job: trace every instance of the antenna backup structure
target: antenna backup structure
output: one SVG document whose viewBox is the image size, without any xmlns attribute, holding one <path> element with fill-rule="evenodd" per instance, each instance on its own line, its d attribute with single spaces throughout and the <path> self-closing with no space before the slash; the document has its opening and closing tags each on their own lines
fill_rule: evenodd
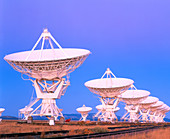
<svg viewBox="0 0 170 139">
<path fill-rule="evenodd" d="M 104 74 L 101 78 L 102 79 L 97 79 L 91 80 L 86 82 L 85 85 L 91 92 L 100 96 L 101 97 L 99 97 L 102 104 L 102 106 L 97 106 L 95 107 L 99 110 L 98 111 L 94 117 L 98 117 L 98 120 L 103 121 L 108 121 L 113 122 L 114 119 L 117 119 L 115 112 L 118 111 L 119 108 L 117 107 L 119 100 L 117 96 L 129 89 L 134 82 L 133 80 L 124 78 L 116 78 L 116 76 L 112 73 L 110 69 L 108 68 Z M 103 77 L 107 76 L 106 77 L 106 78 Z"/>
<path fill-rule="evenodd" d="M 5 60 L 16 70 L 22 74 L 28 75 L 29 76 L 29 80 L 33 82 L 33 85 L 36 91 L 37 99 L 26 107 L 29 109 L 36 103 L 41 99 L 42 99 L 42 103 L 36 108 L 28 114 L 25 118 L 26 119 L 30 116 L 45 116 L 49 118 L 49 119 L 53 119 L 57 120 L 58 115 L 59 116 L 63 117 L 63 115 L 60 110 L 57 106 L 56 103 L 56 99 L 60 99 L 60 98 L 65 92 L 67 88 L 70 84 L 69 80 L 68 75 L 81 65 L 83 63 L 90 53 L 90 51 L 84 49 L 80 49 L 68 48 L 63 49 L 59 44 L 53 37 L 47 29 L 44 29 L 43 33 L 41 35 L 38 40 L 35 44 L 31 51 L 27 51 L 11 54 L 4 57 Z M 40 42 L 42 40 L 41 46 L 41 50 L 35 50 L 35 49 Z M 47 42 L 50 47 L 49 49 L 45 49 L 44 47 Z M 55 49 L 53 45 L 52 41 L 57 45 L 59 49 Z M 40 113 L 39 111 L 40 108 Z"/>
</svg>

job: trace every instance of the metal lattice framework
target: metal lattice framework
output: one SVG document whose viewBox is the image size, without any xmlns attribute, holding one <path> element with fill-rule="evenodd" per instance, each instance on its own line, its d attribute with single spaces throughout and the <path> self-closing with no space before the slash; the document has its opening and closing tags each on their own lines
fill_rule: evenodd
<svg viewBox="0 0 170 139">
<path fill-rule="evenodd" d="M 32 62 L 22 61 L 13 61 L 6 59 L 5 60 L 17 71 L 27 75 L 34 78 L 39 79 L 44 79 L 49 78 L 47 79 L 52 79 L 57 77 L 60 78 L 67 75 L 72 72 L 82 64 L 88 56 L 90 54 L 86 55 L 85 55 L 73 58 L 66 59 L 47 61 Z"/>
</svg>

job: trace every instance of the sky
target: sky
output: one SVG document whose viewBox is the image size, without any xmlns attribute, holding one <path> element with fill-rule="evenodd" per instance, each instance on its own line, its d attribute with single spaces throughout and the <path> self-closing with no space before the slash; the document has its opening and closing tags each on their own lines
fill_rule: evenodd
<svg viewBox="0 0 170 139">
<path fill-rule="evenodd" d="M 29 104 L 32 94 L 35 96 L 35 92 L 31 82 L 22 80 L 20 73 L 16 71 L 3 59 L 5 55 L 26 50 L 31 50 L 44 28 L 48 28 L 49 31 L 63 48 L 82 48 L 90 50 L 91 53 L 84 63 L 80 67 L 70 74 L 70 80 L 71 84 L 68 88 L 64 96 L 62 96 L 60 100 L 57 100 L 57 105 L 62 108 L 64 114 L 71 113 L 77 113 L 76 109 L 84 104 L 93 108 L 92 112 L 97 113 L 95 106 L 100 104 L 99 98 L 88 90 L 84 85 L 85 82 L 92 79 L 101 78 L 108 66 L 114 74 L 118 77 L 128 78 L 134 80 L 134 84 L 138 89 L 142 89 L 150 91 L 152 96 L 158 97 L 163 102 L 170 106 L 170 20 L 170 1 L 168 0 L 93 0 L 40 0 L 31 0 L 27 1 L 19 0 L 12 1 L 0 0 L 0 86 L 0 106 L 6 109 L 3 115 L 17 116 L 19 109 L 24 107 Z M 116 114 L 122 116 L 125 112 L 124 108 L 125 104 L 121 102 L 118 106 L 122 109 Z M 166 117 L 170 119 L 170 111 Z"/>
</svg>

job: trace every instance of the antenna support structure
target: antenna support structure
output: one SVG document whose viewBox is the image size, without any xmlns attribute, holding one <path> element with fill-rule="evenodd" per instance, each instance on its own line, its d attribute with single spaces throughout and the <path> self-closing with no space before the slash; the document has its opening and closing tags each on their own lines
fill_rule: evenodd
<svg viewBox="0 0 170 139">
<path fill-rule="evenodd" d="M 32 102 L 25 108 L 25 111 L 27 111 L 27 114 L 23 115 L 25 116 L 24 119 L 27 120 L 29 116 L 45 116 L 50 120 L 49 123 L 53 117 L 55 121 L 58 121 L 58 117 L 60 117 L 64 118 L 62 113 L 61 111 L 56 104 L 56 99 L 60 99 L 62 95 L 64 95 L 65 92 L 68 86 L 70 85 L 69 78 L 54 78 L 52 79 L 30 79 L 32 82 L 36 92 L 37 98 Z M 42 40 L 41 50 L 39 55 L 39 59 L 40 61 L 43 53 L 44 45 L 45 41 L 49 41 L 49 45 L 50 45 L 52 50 L 54 50 L 54 48 L 51 39 L 56 44 L 64 55 L 67 56 L 67 55 L 59 44 L 53 37 L 47 29 L 44 29 L 43 33 L 41 35 L 38 40 L 35 44 L 31 51 L 29 53 L 25 60 L 28 61 L 31 54 L 35 49 L 41 40 Z M 42 100 L 41 104 L 38 105 L 35 109 L 30 112 L 27 110 L 33 107 L 39 100 Z M 51 64 L 50 66 L 49 64 L 49 70 L 50 68 Z M 55 55 L 55 51 L 53 54 Z M 46 63 L 47 65 L 48 67 L 48 63 Z M 53 123 L 52 125 L 55 123 L 53 122 L 51 123 Z"/>
<path fill-rule="evenodd" d="M 113 124 L 114 120 L 117 120 L 117 116 L 115 115 L 115 111 L 117 111 L 119 100 L 118 98 L 111 98 L 99 97 L 102 104 L 102 108 L 98 110 L 98 112 L 93 116 L 96 117 L 97 117 L 99 121 L 103 121 L 112 122 Z M 107 69 L 101 78 L 102 79 L 106 77 L 107 78 L 116 78 L 116 77 L 108 67 Z"/>
<path fill-rule="evenodd" d="M 77 68 L 83 63 L 90 53 L 90 51 L 84 49 L 66 48 L 63 49 L 46 28 L 43 32 L 33 47 L 31 51 L 27 51 L 10 54 L 4 57 L 4 58 L 14 69 L 22 74 L 27 75 L 30 79 L 23 79 L 32 81 L 37 97 L 34 101 L 30 102 L 28 106 L 22 109 L 20 109 L 20 113 L 24 115 L 24 119 L 27 120 L 31 116 L 46 116 L 49 120 L 50 126 L 55 124 L 54 120 L 57 121 L 59 116 L 62 122 L 64 119 L 63 115 L 61 111 L 56 104 L 56 99 L 60 99 L 62 95 L 64 95 L 68 86 L 70 85 L 69 74 Z M 39 50 L 35 50 L 38 46 L 42 46 Z M 45 44 L 47 46 L 47 42 L 49 47 L 51 48 L 45 48 Z M 54 48 L 53 44 L 54 44 L 59 48 Z M 41 104 L 36 103 L 42 100 Z M 36 108 L 32 110 L 33 105 Z"/>
</svg>

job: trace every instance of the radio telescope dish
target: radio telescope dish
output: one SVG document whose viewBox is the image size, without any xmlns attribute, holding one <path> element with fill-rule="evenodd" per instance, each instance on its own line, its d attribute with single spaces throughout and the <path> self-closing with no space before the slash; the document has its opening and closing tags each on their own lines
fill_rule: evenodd
<svg viewBox="0 0 170 139">
<path fill-rule="evenodd" d="M 123 100 L 126 104 L 131 105 L 129 104 L 135 105 L 140 104 L 138 103 L 146 99 L 150 94 L 150 92 L 145 90 L 128 90 L 126 91 L 119 96 L 119 98 L 123 99 Z"/>
<path fill-rule="evenodd" d="M 146 99 L 141 102 L 140 101 L 140 106 L 144 108 L 148 108 L 152 105 L 156 103 L 158 100 L 159 102 L 159 99 L 155 97 L 150 96 L 149 95 Z"/>
<path fill-rule="evenodd" d="M 96 108 L 98 111 L 102 109 L 104 107 L 101 105 L 97 105 Z"/>
<path fill-rule="evenodd" d="M 163 107 L 164 103 L 161 101 L 157 101 L 156 103 L 150 106 L 150 110 L 149 115 L 150 119 L 149 117 L 150 122 L 158 122 L 158 119 L 161 119 L 157 117 L 161 117 L 159 116 L 157 116 L 157 115 L 159 111 L 159 107 L 160 109 L 162 105 Z"/>
<path fill-rule="evenodd" d="M 76 109 L 77 111 L 77 112 L 81 113 L 82 118 L 81 116 L 80 121 L 86 121 L 86 119 L 88 115 L 88 113 L 93 109 L 91 107 L 87 107 L 84 105 L 81 107 Z"/>
<path fill-rule="evenodd" d="M 30 108 L 41 99 L 42 99 L 42 103 L 34 110 L 32 112 L 28 111 L 29 114 L 25 117 L 32 116 L 47 116 L 50 120 L 50 125 L 54 123 L 53 119 L 58 120 L 56 117 L 61 116 L 63 120 L 63 115 L 60 110 L 57 106 L 55 100 L 60 98 L 65 92 L 67 88 L 70 84 L 69 79 L 69 74 L 75 70 L 77 68 L 83 63 L 90 53 L 90 51 L 85 49 L 65 48 L 63 49 L 59 44 L 53 37 L 47 29 L 44 29 L 43 33 L 41 35 L 38 40 L 33 47 L 31 51 L 27 51 L 10 54 L 4 57 L 4 58 L 14 69 L 22 74 L 29 76 L 29 80 L 31 80 L 36 91 L 37 97 L 37 99 L 28 106 L 28 110 Z M 41 49 L 37 50 L 34 49 L 41 45 L 41 46 Z M 59 48 L 54 48 L 53 44 L 54 45 L 58 47 Z M 40 45 L 40 40 L 42 43 Z M 38 109 L 40 109 L 41 108 L 40 112 Z M 65 78 L 63 77 L 66 76 Z"/>
<path fill-rule="evenodd" d="M 133 80 L 124 78 L 103 78 L 101 79 L 96 79 L 86 82 L 85 85 L 90 91 L 102 97 L 107 98 L 112 98 L 122 93 L 128 89 L 134 82 Z"/>
<path fill-rule="evenodd" d="M 97 105 L 96 108 L 98 111 L 102 109 L 112 109 L 114 107 L 111 105 L 107 105 L 106 108 L 103 108 L 103 105 Z M 118 107 L 117 106 L 114 110 L 114 112 L 116 112 L 121 109 Z"/>
<path fill-rule="evenodd" d="M 128 90 L 123 93 L 120 96 L 119 94 L 119 98 L 125 102 L 126 104 L 125 109 L 127 112 L 123 115 L 121 119 L 128 120 L 130 122 L 135 122 L 138 118 L 137 119 L 138 115 L 138 113 L 137 115 L 139 108 L 139 102 L 140 102 L 146 99 L 150 94 L 150 92 L 145 90 L 137 90 L 135 86 L 133 85 L 131 88 L 131 90 Z"/>
<path fill-rule="evenodd" d="M 23 114 L 24 116 L 24 118 L 27 119 L 28 118 L 28 114 L 33 111 L 33 108 L 27 107 L 27 106 L 19 110 L 19 114 L 21 118 Z"/>
<path fill-rule="evenodd" d="M 165 118 L 167 112 L 170 111 L 170 107 L 165 104 L 161 105 L 163 106 L 158 107 L 154 114 L 154 122 L 164 122 L 164 118 Z"/>
<path fill-rule="evenodd" d="M 21 52 L 8 55 L 4 58 L 14 69 L 22 73 L 32 77 L 40 80 L 43 79 L 50 80 L 63 77 L 70 73 L 80 66 L 88 56 L 90 53 L 90 51 L 83 49 L 45 49 L 41 50 L 37 50 L 30 52 L 32 51 Z M 28 59 L 25 58 L 31 53 L 30 58 Z M 67 57 L 62 54 L 63 52 L 67 54 L 68 55 Z M 40 53 L 42 55 L 40 59 L 39 58 Z"/>
<path fill-rule="evenodd" d="M 84 114 L 84 113 L 88 113 L 93 109 L 91 107 L 87 107 L 84 105 L 81 107 L 76 109 L 78 112 Z"/>
<path fill-rule="evenodd" d="M 157 101 L 156 103 L 150 106 L 150 108 L 153 112 L 154 111 L 160 107 L 164 104 L 162 101 Z"/>
<path fill-rule="evenodd" d="M 67 48 L 63 49 L 52 36 L 48 31 L 49 30 L 45 29 L 44 30 L 40 37 L 36 43 L 31 51 L 27 51 L 10 54 L 4 57 L 5 60 L 16 70 L 21 73 L 40 80 L 42 79 L 51 80 L 56 78 L 60 78 L 70 73 L 80 66 L 83 63 L 90 53 L 90 51 L 88 50 L 83 49 Z M 49 41 L 49 43 L 51 47 L 51 49 L 44 49 L 44 45 L 45 41 Z M 42 43 L 41 50 L 34 50 L 37 46 L 41 39 L 43 39 Z M 54 47 L 52 43 L 52 39 L 55 43 L 59 48 L 60 49 L 54 49 Z"/>
<path fill-rule="evenodd" d="M 140 105 L 140 115 L 139 119 L 140 119 L 144 122 L 148 122 L 150 118 L 150 114 L 149 114 L 151 106 L 157 103 L 159 100 L 158 98 L 150 96 L 149 95 L 146 99 L 139 103 Z"/>
<path fill-rule="evenodd" d="M 113 122 L 114 119 L 117 119 L 115 112 L 116 112 L 118 108 L 117 107 L 119 100 L 117 96 L 129 89 L 134 82 L 133 80 L 124 78 L 116 78 L 116 77 L 111 71 L 108 67 L 107 69 L 103 75 L 100 79 L 96 79 L 92 80 L 86 82 L 85 85 L 91 92 L 100 96 L 100 101 L 102 102 L 102 106 L 101 109 L 98 109 L 99 106 L 97 106 L 98 111 L 95 115 L 94 117 L 98 117 L 98 120 L 103 121 L 108 121 Z"/>
<path fill-rule="evenodd" d="M 159 111 L 166 110 L 170 107 L 165 104 L 164 104 L 160 107 L 159 106 L 157 110 Z"/>
<path fill-rule="evenodd" d="M 19 110 L 21 113 L 30 112 L 34 109 L 33 108 L 29 108 L 25 107 L 26 108 L 23 108 Z"/>
</svg>

